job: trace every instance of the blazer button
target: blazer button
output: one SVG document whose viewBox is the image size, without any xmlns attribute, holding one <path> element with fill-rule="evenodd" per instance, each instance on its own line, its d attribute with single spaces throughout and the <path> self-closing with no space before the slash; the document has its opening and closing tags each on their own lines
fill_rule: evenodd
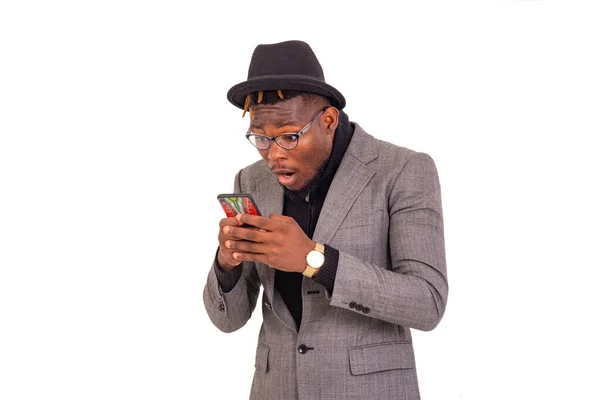
<svg viewBox="0 0 600 400">
<path fill-rule="evenodd" d="M 264 304 L 267 309 L 271 310 L 272 308 L 271 304 L 267 301 L 265 301 Z"/>
<path fill-rule="evenodd" d="M 362 311 L 364 314 L 368 314 L 370 312 L 370 308 L 368 307 L 364 307 Z"/>
<path fill-rule="evenodd" d="M 300 354 L 304 354 L 308 352 L 309 350 L 313 350 L 314 349 L 313 347 L 309 347 L 304 344 L 298 346 L 298 351 Z"/>
<path fill-rule="evenodd" d="M 349 306 L 352 310 L 353 309 L 356 307 L 357 303 L 353 301 L 349 303 Z"/>
<path fill-rule="evenodd" d="M 355 308 L 357 312 L 358 310 L 359 312 L 363 310 L 363 305 L 361 304 L 357 304 Z"/>
<path fill-rule="evenodd" d="M 222 303 L 220 303 L 219 306 L 219 311 L 224 312 L 225 310 L 224 304 Z"/>
</svg>

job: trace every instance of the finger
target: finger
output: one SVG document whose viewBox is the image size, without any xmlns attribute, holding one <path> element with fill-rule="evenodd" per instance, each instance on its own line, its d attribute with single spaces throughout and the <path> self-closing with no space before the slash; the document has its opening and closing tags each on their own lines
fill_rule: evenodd
<svg viewBox="0 0 600 400">
<path fill-rule="evenodd" d="M 221 219 L 219 225 L 222 230 L 225 226 L 241 226 L 242 224 L 234 217 L 227 217 L 229 218 L 225 218 Z"/>
<path fill-rule="evenodd" d="M 218 257 L 218 261 L 221 266 L 226 265 L 234 267 L 239 265 L 242 261 L 234 259 L 231 251 L 220 246 L 219 248 Z"/>
<path fill-rule="evenodd" d="M 225 245 L 228 249 L 238 251 L 253 253 L 265 253 L 266 249 L 265 245 L 262 244 L 244 240 L 240 241 L 230 240 L 225 241 Z"/>
<path fill-rule="evenodd" d="M 267 238 L 267 232 L 262 232 L 258 230 L 250 228 L 238 227 L 226 226 L 223 230 L 223 232 L 233 238 L 245 240 L 255 242 L 264 242 Z"/>
<path fill-rule="evenodd" d="M 273 221 L 276 221 L 286 223 L 291 223 L 293 220 L 294 222 L 293 218 L 279 214 L 274 214 L 274 213 L 269 215 L 269 219 Z"/>
<path fill-rule="evenodd" d="M 263 263 L 268 265 L 268 257 L 264 254 L 254 253 L 234 252 L 233 255 L 234 259 L 238 261 L 243 261 L 258 262 Z"/>
<path fill-rule="evenodd" d="M 261 229 L 270 230 L 269 228 L 272 224 L 268 218 L 251 214 L 245 213 L 241 213 L 236 216 L 237 220 L 242 223 L 256 227 Z"/>
<path fill-rule="evenodd" d="M 238 240 L 239 238 L 233 236 L 226 233 L 226 230 L 228 233 L 230 225 L 226 225 L 225 227 L 219 230 L 218 239 L 220 245 L 224 247 L 224 242 L 229 239 Z"/>
</svg>

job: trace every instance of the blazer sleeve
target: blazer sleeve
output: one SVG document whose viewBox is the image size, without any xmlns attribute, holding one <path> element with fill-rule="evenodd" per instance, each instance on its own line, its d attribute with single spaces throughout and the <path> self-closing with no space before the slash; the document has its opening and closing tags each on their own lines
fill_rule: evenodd
<svg viewBox="0 0 600 400">
<path fill-rule="evenodd" d="M 231 290 L 226 293 L 220 285 L 216 270 L 217 266 L 213 260 L 203 292 L 203 299 L 204 305 L 209 317 L 215 326 L 222 331 L 227 332 L 233 332 L 244 326 L 250 318 L 255 307 L 259 293 L 260 285 L 260 281 L 255 266 L 254 262 L 244 262 L 236 268 L 241 268 L 241 275 Z M 234 193 L 241 193 L 241 175 L 242 171 L 239 171 L 235 178 Z"/>
<path fill-rule="evenodd" d="M 331 305 L 344 308 L 382 320 L 403 326 L 422 330 L 431 330 L 438 324 L 444 314 L 448 292 L 440 185 L 436 167 L 432 158 L 424 153 L 414 153 L 397 176 L 389 194 L 389 248 L 391 260 L 391 269 L 386 269 L 360 260 L 340 250 L 334 290 L 331 296 Z"/>
</svg>

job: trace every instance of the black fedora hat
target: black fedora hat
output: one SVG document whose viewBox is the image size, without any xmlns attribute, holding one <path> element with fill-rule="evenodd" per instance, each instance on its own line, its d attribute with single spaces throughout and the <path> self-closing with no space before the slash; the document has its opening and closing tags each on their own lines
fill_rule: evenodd
<svg viewBox="0 0 600 400">
<path fill-rule="evenodd" d="M 250 63 L 247 80 L 232 87 L 227 93 L 227 97 L 230 102 L 239 108 L 244 109 L 245 99 L 247 94 L 260 91 L 279 90 L 290 90 L 313 93 L 327 97 L 335 108 L 341 109 L 345 106 L 346 100 L 339 91 L 325 82 L 323 71 L 318 59 L 309 45 L 302 41 L 287 41 L 278 43 L 257 45 L 254 51 Z"/>
</svg>

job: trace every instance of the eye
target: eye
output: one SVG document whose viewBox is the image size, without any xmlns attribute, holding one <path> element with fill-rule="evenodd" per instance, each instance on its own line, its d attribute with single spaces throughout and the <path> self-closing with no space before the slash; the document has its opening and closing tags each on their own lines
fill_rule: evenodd
<svg viewBox="0 0 600 400">
<path fill-rule="evenodd" d="M 281 141 L 286 144 L 293 144 L 297 141 L 297 137 L 295 135 L 289 134 L 291 135 L 282 135 L 280 138 Z"/>
<path fill-rule="evenodd" d="M 254 136 L 254 138 L 255 142 L 259 145 L 267 145 L 269 141 L 269 140 L 267 137 L 263 136 Z"/>
</svg>

